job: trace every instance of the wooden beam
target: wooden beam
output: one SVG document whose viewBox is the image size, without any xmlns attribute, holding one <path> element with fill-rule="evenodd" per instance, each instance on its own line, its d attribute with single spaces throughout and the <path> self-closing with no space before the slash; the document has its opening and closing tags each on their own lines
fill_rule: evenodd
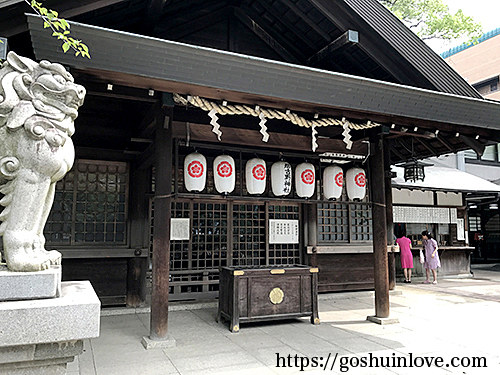
<svg viewBox="0 0 500 375">
<path fill-rule="evenodd" d="M 437 135 L 435 139 L 436 139 L 442 144 L 450 151 L 454 153 L 458 152 L 457 151 L 452 145 L 441 136 Z"/>
<path fill-rule="evenodd" d="M 141 123 L 137 129 L 136 134 L 139 138 L 150 138 L 156 129 L 154 128 L 155 122 L 155 115 L 159 109 L 161 105 L 160 101 L 156 101 L 152 106 L 145 115 Z"/>
<path fill-rule="evenodd" d="M 395 59 L 393 48 L 388 42 L 384 40 L 380 41 L 378 33 L 363 32 L 368 29 L 366 23 L 354 14 L 348 4 L 344 1 L 318 0 L 309 0 L 308 2 L 324 15 L 328 19 L 340 30 L 346 30 L 354 28 L 363 33 L 363 38 L 360 44 L 365 52 L 370 56 L 376 56 L 375 61 L 400 82 L 404 84 L 410 84 L 414 86 L 425 88 L 432 89 L 433 85 L 427 78 L 422 76 L 414 71 L 409 69 L 407 60 L 401 59 Z"/>
<path fill-rule="evenodd" d="M 221 127 L 222 135 L 222 141 L 226 143 L 251 147 L 257 147 L 275 149 L 305 151 L 312 152 L 311 147 L 311 136 L 294 135 L 282 133 L 271 133 L 267 143 L 262 141 L 262 134 L 260 134 L 258 128 L 254 130 L 225 127 Z M 318 146 L 316 153 L 329 152 L 339 152 L 349 154 L 366 155 L 366 146 L 360 141 L 354 142 L 351 150 L 347 150 L 345 143 L 341 140 L 335 139 L 317 138 Z M 198 124 L 189 122 L 189 128 L 190 140 L 195 141 L 218 142 L 216 135 L 212 131 L 212 127 L 209 125 Z M 186 123 L 174 121 L 173 126 L 173 138 L 187 139 Z"/>
<path fill-rule="evenodd" d="M 155 150 L 155 144 L 153 143 L 148 146 L 140 155 L 136 157 L 135 162 L 136 166 L 137 164 L 137 169 L 149 169 L 153 164 L 154 166 Z"/>
<path fill-rule="evenodd" d="M 480 157 L 484 154 L 485 146 L 485 145 L 477 141 L 476 140 L 460 134 L 458 138 L 474 150 L 478 155 Z"/>
<path fill-rule="evenodd" d="M 414 137 L 415 140 L 420 143 L 420 144 L 434 155 L 437 156 L 439 156 L 438 152 L 433 148 L 427 144 L 427 143 L 423 141 L 418 137 Z"/>
<path fill-rule="evenodd" d="M 303 20 L 309 26 L 324 39 L 328 42 L 332 40 L 331 36 L 322 29 L 312 20 L 303 12 L 292 2 L 289 0 L 278 0 L 280 1 L 284 4 L 293 12 Z"/>
<path fill-rule="evenodd" d="M 408 158 L 406 157 L 395 148 L 395 146 L 391 146 L 391 153 L 395 154 L 399 159 L 403 161 L 404 160 L 408 160 Z"/>
<path fill-rule="evenodd" d="M 161 32 L 161 36 L 167 39 L 172 40 L 178 40 L 183 38 L 196 32 L 204 29 L 217 23 L 230 16 L 231 12 L 231 7 L 224 7 L 224 8 L 211 12 L 204 16 L 197 18 L 193 19 L 190 21 L 182 24 L 171 29 L 168 29 Z"/>
<path fill-rule="evenodd" d="M 289 62 L 300 64 L 300 61 L 296 58 L 274 38 L 255 21 L 244 12 L 238 8 L 234 8 L 234 15 L 246 26 L 268 45 L 278 54 L 284 59 Z"/>
<path fill-rule="evenodd" d="M 271 15 L 277 19 L 283 26 L 291 32 L 298 38 L 302 40 L 307 46 L 311 46 L 312 44 L 311 40 L 306 37 L 300 30 L 294 27 L 290 27 L 290 25 L 283 20 L 283 15 L 276 11 L 274 7 L 268 1 L 264 1 L 259 4 L 266 9 L 267 13 Z M 248 13 L 252 10 L 248 7 L 243 8 Z"/>
<path fill-rule="evenodd" d="M 227 45 L 228 51 L 235 52 L 237 52 L 237 39 L 239 23 L 237 21 L 234 13 L 228 17 L 228 26 Z"/>
<path fill-rule="evenodd" d="M 143 18 L 141 27 L 144 35 L 152 35 L 152 34 L 161 15 L 164 8 L 170 0 L 150 0 L 146 12 L 146 16 Z"/>
<path fill-rule="evenodd" d="M 310 57 L 307 61 L 307 65 L 313 65 L 333 54 L 333 53 L 341 48 L 346 46 L 355 44 L 359 42 L 359 32 L 352 30 L 348 30 L 326 46 L 320 50 L 314 55 Z"/>
<path fill-rule="evenodd" d="M 397 141 L 410 155 L 410 158 L 420 158 L 422 156 L 417 154 L 414 151 L 413 145 L 408 144 L 403 138 L 398 138 Z M 405 158 L 408 159 L 410 159 L 409 158 Z"/>
</svg>

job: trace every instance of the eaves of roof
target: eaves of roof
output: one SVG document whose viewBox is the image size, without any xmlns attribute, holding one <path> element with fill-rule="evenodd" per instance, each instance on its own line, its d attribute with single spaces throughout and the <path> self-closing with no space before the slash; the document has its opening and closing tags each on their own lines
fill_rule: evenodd
<svg viewBox="0 0 500 375">
<path fill-rule="evenodd" d="M 190 45 L 71 22 L 72 35 L 82 40 L 88 45 L 92 58 L 86 59 L 62 53 L 60 42 L 44 29 L 42 19 L 30 14 L 28 20 L 34 51 L 37 59 L 44 59 L 83 69 L 122 73 L 174 84 L 181 94 L 192 94 L 191 89 L 198 87 L 207 87 L 214 90 L 237 92 L 267 98 L 296 102 L 314 107 L 320 106 L 361 112 L 368 116 L 372 114 L 430 121 L 436 123 L 442 123 L 500 130 L 500 103 L 421 89 L 285 63 L 207 48 Z"/>
<path fill-rule="evenodd" d="M 441 57 L 437 54 L 426 44 L 411 30 L 377 0 L 344 0 L 347 5 L 372 28 L 373 31 L 377 33 L 399 53 L 403 58 L 432 83 L 438 91 L 477 98 L 483 97 L 466 81 Z"/>
</svg>

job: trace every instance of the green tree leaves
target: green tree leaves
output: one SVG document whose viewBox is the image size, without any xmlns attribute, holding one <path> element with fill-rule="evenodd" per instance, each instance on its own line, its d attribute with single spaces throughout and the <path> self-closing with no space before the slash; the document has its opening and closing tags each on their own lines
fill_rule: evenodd
<svg viewBox="0 0 500 375">
<path fill-rule="evenodd" d="M 46 8 L 42 6 L 42 3 L 33 0 L 31 1 L 25 0 L 35 12 L 43 18 L 44 22 L 44 28 L 50 28 L 52 31 L 52 35 L 63 42 L 62 47 L 63 52 L 65 53 L 72 49 L 76 56 L 80 56 L 88 58 L 91 58 L 88 47 L 80 40 L 75 39 L 70 36 L 70 25 L 65 19 L 59 18 L 58 12 Z"/>
<path fill-rule="evenodd" d="M 477 40 L 482 34 L 482 27 L 480 23 L 476 23 L 473 18 L 465 15 L 462 10 L 458 10 L 455 14 L 450 13 L 449 7 L 440 0 L 378 0 L 383 4 L 417 34 L 422 40 L 431 39 L 439 39 L 450 40 L 467 37 L 472 41 Z"/>
</svg>

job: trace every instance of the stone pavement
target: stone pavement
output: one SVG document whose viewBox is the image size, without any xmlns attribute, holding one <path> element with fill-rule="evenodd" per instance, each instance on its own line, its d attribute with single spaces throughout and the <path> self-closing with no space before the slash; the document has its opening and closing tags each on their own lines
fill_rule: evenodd
<svg viewBox="0 0 500 375">
<path fill-rule="evenodd" d="M 149 314 L 140 309 L 128 315 L 125 309 L 104 310 L 101 319 L 101 334 L 99 338 L 85 341 L 85 353 L 68 366 L 68 374 L 96 375 L 131 374 L 151 375 L 188 374 L 313 374 L 317 373 L 344 374 L 480 374 L 500 374 L 500 322 L 500 265 L 474 266 L 474 278 L 460 278 L 438 279 L 439 285 L 425 285 L 416 280 L 411 284 L 398 284 L 395 291 L 391 293 L 391 317 L 399 318 L 399 324 L 379 325 L 366 321 L 366 316 L 374 314 L 373 292 L 366 292 L 320 295 L 320 326 L 313 326 L 305 319 L 277 322 L 242 325 L 239 333 L 230 333 L 226 325 L 215 323 L 216 309 L 215 304 L 202 305 L 203 308 L 173 311 L 169 312 L 169 331 L 177 341 L 176 348 L 144 350 L 140 339 L 149 333 Z M 414 368 L 392 367 L 361 367 L 362 363 L 376 365 L 376 361 L 398 361 L 397 357 L 405 357 L 408 365 L 411 353 Z M 432 361 L 437 357 L 443 357 L 442 367 L 426 367 L 423 356 Z M 486 361 L 487 367 L 472 367 L 474 361 Z M 450 366 L 452 359 L 459 367 Z M 300 371 L 307 362 L 309 366 Z"/>
</svg>

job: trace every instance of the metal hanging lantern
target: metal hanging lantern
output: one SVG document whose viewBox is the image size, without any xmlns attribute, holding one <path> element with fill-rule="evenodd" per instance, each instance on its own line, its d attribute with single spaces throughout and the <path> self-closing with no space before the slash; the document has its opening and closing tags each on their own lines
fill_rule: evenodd
<svg viewBox="0 0 500 375">
<path fill-rule="evenodd" d="M 425 163 L 417 160 L 413 160 L 400 165 L 398 165 L 404 168 L 404 177 L 405 181 L 415 182 L 419 180 L 424 181 L 425 177 L 425 169 L 423 168 L 434 165 L 429 163 Z"/>
<path fill-rule="evenodd" d="M 432 166 L 433 164 L 423 162 L 418 160 L 414 157 L 414 153 L 413 136 L 411 139 L 411 154 L 412 160 L 402 164 L 396 165 L 404 168 L 404 177 L 405 181 L 415 182 L 419 180 L 424 181 L 425 177 L 425 173 L 424 168 L 428 166 Z"/>
</svg>

